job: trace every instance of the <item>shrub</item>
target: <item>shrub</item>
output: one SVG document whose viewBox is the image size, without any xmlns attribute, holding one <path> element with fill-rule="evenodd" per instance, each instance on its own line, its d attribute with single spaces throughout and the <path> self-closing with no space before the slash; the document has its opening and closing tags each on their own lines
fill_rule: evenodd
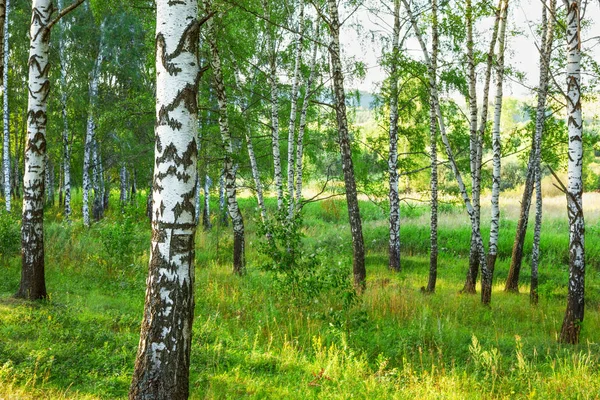
<svg viewBox="0 0 600 400">
<path fill-rule="evenodd" d="M 17 254 L 20 249 L 20 221 L 12 214 L 5 211 L 0 211 L 0 257 L 9 257 Z"/>
</svg>

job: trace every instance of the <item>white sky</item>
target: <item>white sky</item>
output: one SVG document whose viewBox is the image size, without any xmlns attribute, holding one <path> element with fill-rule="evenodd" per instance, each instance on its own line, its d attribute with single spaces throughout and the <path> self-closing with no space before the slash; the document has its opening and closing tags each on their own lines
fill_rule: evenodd
<svg viewBox="0 0 600 400">
<path fill-rule="evenodd" d="M 508 38 L 506 58 L 507 65 L 526 74 L 525 85 L 529 87 L 536 87 L 538 78 L 538 65 L 539 57 L 535 43 L 534 31 L 541 18 L 541 0 L 511 0 L 509 7 L 509 30 L 519 30 L 522 34 Z M 381 55 L 381 45 L 371 40 L 372 36 L 369 31 L 382 31 L 382 23 L 365 9 L 360 9 L 353 18 L 363 26 L 363 31 L 361 35 L 350 25 L 350 19 L 344 28 L 342 39 L 343 52 L 348 56 L 355 57 L 357 61 L 363 61 L 367 66 L 367 77 L 362 81 L 347 82 L 349 86 L 368 92 L 377 92 L 379 83 L 385 78 L 385 73 L 378 65 L 378 61 Z M 590 23 L 590 27 L 583 33 L 583 39 L 600 36 L 600 0 L 590 0 L 584 18 Z M 505 85 L 505 94 L 518 97 L 529 96 L 532 92 L 520 84 L 508 81 Z M 478 26 L 483 45 L 487 48 L 490 39 L 489 28 L 494 21 L 488 21 L 480 22 Z M 421 59 L 421 50 L 415 38 L 406 42 L 407 50 Z M 596 60 L 600 63 L 600 39 L 584 43 L 587 48 L 595 46 L 592 51 Z M 560 12 L 564 12 L 564 8 L 559 0 L 557 6 Z M 387 17 L 383 24 L 391 24 L 391 17 Z M 373 0 L 378 4 L 380 0 Z"/>
</svg>

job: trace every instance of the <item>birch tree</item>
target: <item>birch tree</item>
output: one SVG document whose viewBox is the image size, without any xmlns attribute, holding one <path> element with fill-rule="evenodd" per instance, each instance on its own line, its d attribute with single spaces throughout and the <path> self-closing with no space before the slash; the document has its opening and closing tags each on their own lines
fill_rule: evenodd
<svg viewBox="0 0 600 400">
<path fill-rule="evenodd" d="M 414 32 L 422 50 L 429 77 L 431 102 L 436 112 L 438 128 L 450 165 L 455 176 L 465 206 L 470 219 L 472 231 L 474 235 L 477 246 L 479 258 L 479 262 L 482 270 L 482 279 L 491 280 L 487 266 L 486 254 L 481 235 L 476 214 L 459 169 L 455 160 L 454 154 L 447 136 L 445 124 L 440 105 L 438 89 L 437 84 L 433 78 L 431 57 L 428 50 L 422 33 L 418 26 L 416 17 L 412 11 L 408 0 L 402 0 Z M 489 304 L 491 300 L 491 295 L 484 290 L 485 286 L 482 285 L 482 303 Z"/>
<path fill-rule="evenodd" d="M 499 201 L 501 178 L 501 135 L 500 126 L 502 110 L 503 94 L 504 68 L 505 45 L 506 39 L 506 31 L 509 0 L 502 2 L 499 38 L 499 45 L 496 69 L 496 93 L 494 111 L 494 117 L 492 133 L 493 161 L 492 184 L 491 207 L 491 223 L 488 256 L 488 267 L 492 276 L 494 271 L 497 256 L 500 218 L 500 212 Z"/>
<path fill-rule="evenodd" d="M 78 0 L 68 7 L 62 10 L 56 18 L 52 19 L 54 8 L 52 0 L 32 0 L 32 16 L 30 30 L 29 75 L 28 88 L 27 141 L 24 157 L 24 174 L 22 224 L 21 232 L 22 248 L 22 269 L 20 286 L 16 296 L 33 300 L 47 298 L 45 282 L 43 219 L 44 213 L 43 206 L 46 147 L 47 101 L 50 87 L 48 78 L 49 70 L 49 44 L 51 27 L 57 23 L 59 19 L 81 4 L 84 0 Z"/>
<path fill-rule="evenodd" d="M 585 226 L 582 201 L 583 191 L 582 171 L 583 163 L 583 123 L 581 107 L 581 0 L 564 0 L 567 11 L 567 29 L 566 33 L 567 51 L 567 90 L 566 94 L 569 141 L 568 142 L 568 170 L 567 205 L 569 221 L 569 279 L 567 305 L 560 336 L 560 342 L 575 344 L 579 342 L 579 335 L 584 317 L 585 261 Z"/>
<path fill-rule="evenodd" d="M 540 72 L 538 88 L 538 95 L 536 113 L 535 131 L 532 142 L 532 148 L 528 160 L 526 180 L 522 197 L 520 215 L 518 223 L 512 251 L 511 263 L 505 287 L 505 292 L 519 292 L 518 288 L 519 278 L 523 255 L 523 249 L 525 237 L 527 231 L 529 214 L 536 177 L 536 166 L 541 156 L 541 149 L 545 118 L 546 118 L 546 100 L 548 92 L 549 72 L 549 68 L 551 59 L 555 20 L 554 15 L 556 0 L 550 0 L 548 6 L 552 13 L 546 25 L 542 20 L 543 28 L 543 39 L 542 44 L 539 50 L 540 54 Z M 545 9 L 545 4 L 541 6 Z M 543 16 L 547 15 L 544 11 Z"/>
<path fill-rule="evenodd" d="M 298 96 L 300 76 L 300 68 L 302 61 L 302 50 L 304 35 L 304 2 L 300 0 L 300 8 L 297 29 L 298 33 L 296 39 L 294 51 L 294 72 L 290 100 L 291 104 L 290 109 L 290 115 L 288 133 L 288 144 L 287 187 L 289 202 L 288 218 L 292 218 L 295 209 L 294 202 L 294 189 L 295 185 L 294 176 L 294 166 L 295 134 L 297 111 Z"/>
<path fill-rule="evenodd" d="M 60 73 L 60 95 L 61 111 L 63 122 L 62 142 L 63 146 L 63 162 L 62 166 L 63 172 L 63 180 L 62 189 L 64 192 L 64 213 L 66 221 L 70 219 L 71 211 L 71 167 L 70 169 L 71 156 L 67 102 L 67 62 L 65 49 L 66 45 L 65 34 L 67 27 L 63 20 L 59 30 L 59 51 Z M 58 0 L 58 6 L 61 11 L 63 8 L 63 0 Z"/>
<path fill-rule="evenodd" d="M 195 210 L 194 197 L 197 169 L 197 95 L 200 72 L 198 54 L 199 25 L 197 0 L 184 0 L 180 1 L 158 0 L 156 4 L 156 134 L 154 179 L 152 193 L 153 198 L 151 251 L 143 321 L 134 372 L 129 397 L 139 399 L 187 399 L 189 392 L 189 373 L 194 301 L 194 241 L 196 226 L 194 219 Z"/>
<path fill-rule="evenodd" d="M 83 199 L 82 204 L 83 221 L 85 226 L 90 226 L 89 199 L 89 193 L 92 186 L 92 179 L 90 179 L 90 167 L 95 165 L 95 161 L 92 166 L 93 158 L 93 150 L 94 146 L 96 125 L 95 118 L 95 108 L 97 100 L 100 69 L 104 58 L 103 49 L 103 34 L 105 23 L 103 20 L 100 29 L 100 39 L 97 56 L 95 62 L 91 75 L 89 90 L 89 101 L 88 116 L 86 130 L 84 153 L 83 178 Z"/>
<path fill-rule="evenodd" d="M 234 155 L 233 144 L 230 131 L 227 107 L 228 103 L 223 76 L 221 62 L 218 45 L 216 39 L 216 27 L 212 19 L 207 22 L 207 41 L 210 47 L 211 58 L 210 60 L 213 76 L 213 83 L 219 106 L 219 123 L 225 154 L 223 174 L 225 183 L 225 192 L 228 212 L 232 221 L 234 237 L 233 262 L 233 269 L 235 274 L 243 274 L 245 271 L 245 238 L 243 217 L 237 201 L 236 172 L 236 168 L 234 164 Z M 211 0 L 204 0 L 207 16 L 211 13 Z"/>
<path fill-rule="evenodd" d="M 329 15 L 325 19 L 330 31 L 331 39 L 329 51 L 332 69 L 332 75 L 338 133 L 338 139 L 340 147 L 346 194 L 353 249 L 353 265 L 354 285 L 359 292 L 366 286 L 365 251 L 361 218 L 357 195 L 348 124 L 346 110 L 346 98 L 342 68 L 340 41 L 340 24 L 337 0 L 327 0 Z"/>
<path fill-rule="evenodd" d="M 437 0 L 431 0 L 432 12 L 432 38 L 431 61 L 429 67 L 430 119 L 430 149 L 431 171 L 431 204 L 430 227 L 430 266 L 428 282 L 426 290 L 429 294 L 435 292 L 437 277 L 438 251 L 438 186 L 437 155 L 438 126 L 437 117 L 436 102 L 433 94 L 437 89 L 437 69 L 439 45 L 438 16 L 438 5 Z"/>
<path fill-rule="evenodd" d="M 5 200 L 5 205 L 6 211 L 11 212 L 11 191 L 10 172 L 11 168 L 10 155 L 9 102 L 8 89 L 8 72 L 9 50 L 9 36 L 8 23 L 9 19 L 10 0 L 0 0 L 0 31 L 2 34 L 0 41 L 0 61 L 2 64 L 0 74 L 2 80 L 3 102 L 3 170 L 4 182 L 3 189 Z"/>
<path fill-rule="evenodd" d="M 400 26 L 400 0 L 394 0 L 394 25 L 392 37 L 392 57 L 390 65 L 390 74 L 389 78 L 390 92 L 390 111 L 389 134 L 389 156 L 388 161 L 390 209 L 389 224 L 390 228 L 389 233 L 389 268 L 394 271 L 400 271 L 400 203 L 398 189 L 398 118 L 398 97 L 399 93 L 398 84 L 398 61 L 400 50 L 399 46 Z"/>
</svg>

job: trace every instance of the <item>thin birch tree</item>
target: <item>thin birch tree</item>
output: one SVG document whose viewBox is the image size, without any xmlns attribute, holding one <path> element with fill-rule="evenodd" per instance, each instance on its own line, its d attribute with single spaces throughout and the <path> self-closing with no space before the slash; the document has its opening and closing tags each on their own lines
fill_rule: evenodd
<svg viewBox="0 0 600 400">
<path fill-rule="evenodd" d="M 9 44 L 9 20 L 10 0 L 0 0 L 0 32 L 2 32 L 2 38 L 0 41 L 0 56 L 1 68 L 0 76 L 2 80 L 3 104 L 3 168 L 4 184 L 3 188 L 5 200 L 5 210 L 11 212 L 11 179 L 10 140 L 10 131 L 9 127 L 10 117 L 9 111 L 8 80 Z"/>
</svg>

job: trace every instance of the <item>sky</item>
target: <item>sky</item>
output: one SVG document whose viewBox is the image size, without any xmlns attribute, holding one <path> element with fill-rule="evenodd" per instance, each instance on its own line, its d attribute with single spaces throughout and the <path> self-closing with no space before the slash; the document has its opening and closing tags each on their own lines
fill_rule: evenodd
<svg viewBox="0 0 600 400">
<path fill-rule="evenodd" d="M 509 19 L 510 23 L 509 29 L 519 29 L 523 34 L 509 38 L 507 46 L 506 63 L 525 74 L 524 86 L 515 82 L 505 82 L 505 95 L 517 97 L 527 97 L 531 95 L 530 87 L 535 87 L 539 76 L 538 65 L 539 59 L 534 36 L 535 29 L 541 18 L 541 0 L 514 0 L 510 2 Z M 368 92 L 376 92 L 378 84 L 385 78 L 385 72 L 378 65 L 381 52 L 381 46 L 371 40 L 372 36 L 369 31 L 382 31 L 381 25 L 391 24 L 391 17 L 384 21 L 375 17 L 365 9 L 360 9 L 349 21 L 344 28 L 342 46 L 346 56 L 355 57 L 357 61 L 363 61 L 367 67 L 367 74 L 364 80 L 360 81 L 356 80 L 349 82 L 347 86 Z M 583 39 L 593 37 L 600 37 L 600 0 L 591 0 L 587 7 L 585 19 L 591 24 L 583 34 Z M 490 35 L 486 31 L 494 21 L 490 18 L 489 20 L 480 22 L 476 28 L 487 45 Z M 416 39 L 411 39 L 406 42 L 408 52 L 414 53 L 415 57 L 421 57 L 421 50 Z M 587 42 L 588 47 L 595 45 L 592 51 L 596 60 L 600 63 L 600 39 Z M 359 22 L 363 27 L 363 31 L 358 34 L 350 22 Z M 557 6 L 563 11 L 562 2 L 558 0 Z"/>
</svg>

